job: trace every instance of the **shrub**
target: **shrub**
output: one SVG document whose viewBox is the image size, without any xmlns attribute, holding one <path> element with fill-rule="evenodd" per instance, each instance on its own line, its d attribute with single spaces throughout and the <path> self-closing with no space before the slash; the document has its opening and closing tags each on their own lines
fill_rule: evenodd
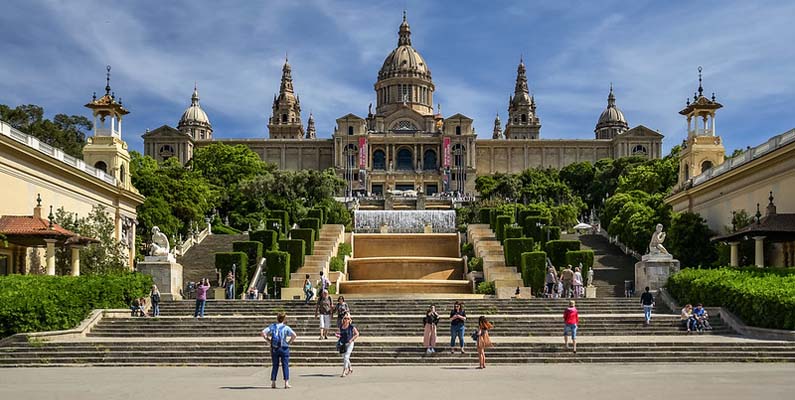
<svg viewBox="0 0 795 400">
<path fill-rule="evenodd" d="M 523 281 L 526 286 L 531 287 L 534 293 L 542 293 L 545 285 L 546 265 L 546 253 L 542 251 L 537 251 L 533 252 L 521 253 L 521 270 Z"/>
<path fill-rule="evenodd" d="M 268 213 L 271 219 L 278 219 L 282 228 L 282 233 L 286 233 L 290 225 L 289 212 L 282 210 L 272 210 Z"/>
<path fill-rule="evenodd" d="M 281 219 L 271 218 L 267 218 L 265 221 L 265 227 L 267 230 L 271 230 L 280 233 L 280 234 L 286 232 L 285 228 L 286 228 Z"/>
<path fill-rule="evenodd" d="M 304 240 L 305 244 L 305 251 L 306 255 L 312 255 L 314 246 L 315 236 L 315 231 L 310 228 L 298 228 L 290 230 L 290 237 L 293 239 L 299 239 Z"/>
<path fill-rule="evenodd" d="M 284 251 L 290 253 L 290 268 L 291 272 L 295 272 L 304 264 L 305 246 L 304 241 L 300 239 L 283 239 L 278 241 L 280 251 Z"/>
<path fill-rule="evenodd" d="M 307 218 L 315 218 L 320 219 L 321 223 L 325 223 L 326 219 L 325 214 L 323 209 L 318 208 L 314 208 L 307 211 Z"/>
<path fill-rule="evenodd" d="M 338 256 L 342 256 L 344 257 L 345 255 L 350 256 L 352 255 L 352 245 L 347 243 L 340 243 L 338 247 L 337 257 Z"/>
<path fill-rule="evenodd" d="M 494 282 L 482 282 L 480 283 L 479 283 L 476 290 L 477 294 L 481 294 L 494 295 L 495 293 L 495 287 Z"/>
<path fill-rule="evenodd" d="M 332 271 L 336 271 L 343 272 L 344 270 L 344 257 L 345 256 L 341 257 L 336 256 L 331 258 L 329 266 L 329 270 Z"/>
<path fill-rule="evenodd" d="M 269 251 L 278 250 L 278 241 L 279 233 L 274 230 L 262 230 L 258 231 L 249 233 L 250 240 L 255 241 L 262 243 L 264 251 Z"/>
<path fill-rule="evenodd" d="M 462 257 L 465 256 L 471 259 L 471 258 L 475 257 L 473 244 L 469 243 L 463 243 L 461 247 L 461 253 Z"/>
<path fill-rule="evenodd" d="M 505 261 L 507 266 L 521 266 L 521 254 L 524 253 L 534 251 L 534 240 L 530 238 L 510 238 L 504 240 L 504 251 Z"/>
<path fill-rule="evenodd" d="M 482 272 L 483 270 L 483 259 L 479 257 L 473 257 L 468 260 L 468 269 L 471 273 L 471 271 L 475 271 Z"/>
<path fill-rule="evenodd" d="M 793 330 L 795 326 L 795 275 L 783 275 L 777 272 L 764 269 L 744 269 L 723 268 L 719 269 L 684 269 L 669 278 L 667 286 L 671 294 L 681 304 L 693 304 L 702 303 L 708 306 L 723 306 L 736 315 L 748 325 L 765 328 Z"/>
<path fill-rule="evenodd" d="M 480 224 L 490 224 L 492 208 L 482 208 L 478 210 L 478 220 Z"/>
<path fill-rule="evenodd" d="M 593 268 L 594 258 L 594 252 L 591 250 L 580 250 L 576 251 L 567 251 L 565 256 L 566 264 L 570 265 L 574 268 L 579 266 L 581 262 L 583 267 L 581 273 L 583 277 L 583 285 L 585 285 L 588 271 Z"/>
<path fill-rule="evenodd" d="M 5 337 L 16 333 L 37 332 L 70 329 L 75 327 L 90 314 L 93 309 L 113 309 L 128 308 L 134 298 L 147 296 L 152 284 L 152 276 L 135 273 L 123 273 L 125 274 L 72 276 L 14 275 L 0 276 L 0 337 Z"/>
<path fill-rule="evenodd" d="M 489 215 L 489 225 L 492 230 L 496 229 L 496 217 L 500 215 L 499 211 L 495 209 L 491 209 Z"/>
<path fill-rule="evenodd" d="M 523 209 L 525 210 L 520 210 L 518 213 L 518 221 L 516 222 L 525 221 L 527 217 L 533 216 L 538 217 L 542 216 L 542 211 L 537 209 Z"/>
<path fill-rule="evenodd" d="M 229 226 L 219 223 L 212 226 L 212 233 L 215 234 L 227 234 L 232 235 L 237 234 L 241 234 L 242 232 Z"/>
<path fill-rule="evenodd" d="M 246 253 L 248 260 L 248 273 L 247 277 L 249 283 L 251 279 L 256 272 L 256 268 L 263 254 L 263 248 L 262 243 L 255 241 L 242 241 L 238 242 L 233 242 L 233 252 L 242 252 Z"/>
<path fill-rule="evenodd" d="M 266 261 L 266 265 L 268 284 L 272 285 L 274 275 L 283 278 L 282 287 L 289 287 L 290 275 L 291 272 L 290 267 L 290 259 L 291 257 L 289 253 L 282 251 L 266 251 L 264 255 Z"/>
<path fill-rule="evenodd" d="M 298 222 L 300 228 L 310 228 L 315 230 L 315 239 L 318 240 L 320 239 L 320 235 L 321 223 L 319 219 L 315 218 L 304 218 Z"/>
<path fill-rule="evenodd" d="M 546 226 L 543 230 L 543 236 L 546 243 L 546 238 L 548 237 L 550 241 L 555 240 L 560 240 L 561 234 L 561 228 L 558 226 Z"/>
<path fill-rule="evenodd" d="M 501 241 L 504 239 L 504 228 L 510 225 L 511 221 L 511 217 L 506 215 L 501 215 L 496 218 L 496 223 L 495 234 L 497 239 Z"/>
<path fill-rule="evenodd" d="M 248 258 L 245 252 L 217 252 L 215 255 L 215 267 L 220 270 L 222 282 L 224 280 L 229 271 L 233 271 L 233 263 L 236 267 L 235 286 L 235 298 L 239 298 L 248 285 L 249 280 L 248 273 Z"/>
<path fill-rule="evenodd" d="M 522 221 L 524 232 L 525 237 L 533 238 L 536 242 L 541 243 L 546 243 L 546 237 L 545 237 L 542 226 L 544 226 L 550 226 L 550 218 L 546 217 L 536 216 L 526 216 Z"/>
<path fill-rule="evenodd" d="M 552 240 L 546 243 L 545 248 L 553 265 L 557 268 L 564 265 L 566 262 L 566 251 L 575 251 L 580 249 L 580 242 L 576 240 Z"/>
<path fill-rule="evenodd" d="M 514 226 L 510 225 L 512 226 L 506 226 L 504 229 L 504 237 L 505 239 L 514 238 L 519 238 L 523 237 L 523 228 L 519 226 Z"/>
</svg>

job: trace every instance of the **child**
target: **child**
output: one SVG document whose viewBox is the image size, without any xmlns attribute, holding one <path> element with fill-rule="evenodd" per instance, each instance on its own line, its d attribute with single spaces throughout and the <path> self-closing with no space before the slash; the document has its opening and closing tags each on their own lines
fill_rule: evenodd
<svg viewBox="0 0 795 400">
<path fill-rule="evenodd" d="M 478 369 L 485 369 L 485 349 L 488 347 L 492 347 L 493 345 L 490 339 L 488 331 L 493 329 L 493 325 L 487 320 L 485 316 L 480 316 L 478 322 L 478 329 L 476 333 L 477 337 L 477 349 L 479 357 L 479 365 Z"/>
</svg>

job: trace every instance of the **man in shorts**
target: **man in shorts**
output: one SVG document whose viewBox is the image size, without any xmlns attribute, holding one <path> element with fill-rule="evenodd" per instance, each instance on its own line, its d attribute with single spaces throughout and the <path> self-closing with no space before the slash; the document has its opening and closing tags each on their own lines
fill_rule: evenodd
<svg viewBox="0 0 795 400">
<path fill-rule="evenodd" d="M 319 316 L 320 328 L 320 339 L 327 339 L 329 330 L 331 329 L 331 317 L 333 310 L 333 304 L 327 290 L 323 290 L 316 305 L 315 316 L 317 319 Z"/>
</svg>

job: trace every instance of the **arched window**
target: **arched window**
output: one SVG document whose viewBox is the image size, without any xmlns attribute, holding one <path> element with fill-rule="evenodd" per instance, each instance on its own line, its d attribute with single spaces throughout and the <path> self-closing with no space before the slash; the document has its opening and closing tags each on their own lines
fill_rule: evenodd
<svg viewBox="0 0 795 400">
<path fill-rule="evenodd" d="M 386 170 L 386 161 L 385 152 L 381 149 L 373 151 L 373 157 L 372 164 L 374 170 Z"/>
<path fill-rule="evenodd" d="M 413 163 L 413 156 L 411 151 L 407 148 L 401 148 L 397 153 L 397 170 L 414 170 Z"/>
<path fill-rule="evenodd" d="M 460 126 L 456 126 L 456 127 L 455 131 L 456 135 L 461 135 L 461 128 Z"/>
<path fill-rule="evenodd" d="M 521 117 L 521 121 L 522 123 L 526 123 L 527 121 L 527 116 L 526 114 L 522 114 Z"/>
<path fill-rule="evenodd" d="M 424 152 L 423 159 L 423 170 L 434 170 L 438 168 L 437 154 L 435 150 L 428 149 Z"/>
<path fill-rule="evenodd" d="M 95 168 L 104 172 L 107 173 L 107 165 L 106 163 L 102 161 L 99 161 L 94 164 L 94 168 Z"/>
<path fill-rule="evenodd" d="M 701 169 L 702 173 L 705 172 L 713 167 L 712 161 L 706 160 L 704 161 L 703 161 L 701 165 Z"/>
<path fill-rule="evenodd" d="M 352 135 L 354 134 L 354 130 L 353 126 L 349 126 L 348 129 L 348 135 Z"/>
<path fill-rule="evenodd" d="M 648 152 L 647 148 L 643 145 L 637 145 L 632 148 L 632 150 L 631 155 L 636 156 L 647 156 Z"/>
<path fill-rule="evenodd" d="M 283 123 L 287 123 L 288 119 L 288 118 L 287 114 L 282 114 L 281 122 Z"/>
</svg>

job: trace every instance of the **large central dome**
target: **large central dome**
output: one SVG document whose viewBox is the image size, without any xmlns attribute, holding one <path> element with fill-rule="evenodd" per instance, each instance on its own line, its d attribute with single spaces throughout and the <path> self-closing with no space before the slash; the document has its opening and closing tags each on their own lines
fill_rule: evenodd
<svg viewBox="0 0 795 400">
<path fill-rule="evenodd" d="M 375 89 L 377 93 L 377 113 L 382 114 L 387 114 L 406 106 L 424 115 L 431 115 L 433 111 L 433 101 L 432 97 L 434 89 L 431 77 L 431 72 L 422 56 L 411 46 L 411 31 L 404 11 L 403 20 L 399 29 L 399 38 L 397 47 L 387 56 L 378 74 L 378 79 L 375 85 Z"/>
</svg>

